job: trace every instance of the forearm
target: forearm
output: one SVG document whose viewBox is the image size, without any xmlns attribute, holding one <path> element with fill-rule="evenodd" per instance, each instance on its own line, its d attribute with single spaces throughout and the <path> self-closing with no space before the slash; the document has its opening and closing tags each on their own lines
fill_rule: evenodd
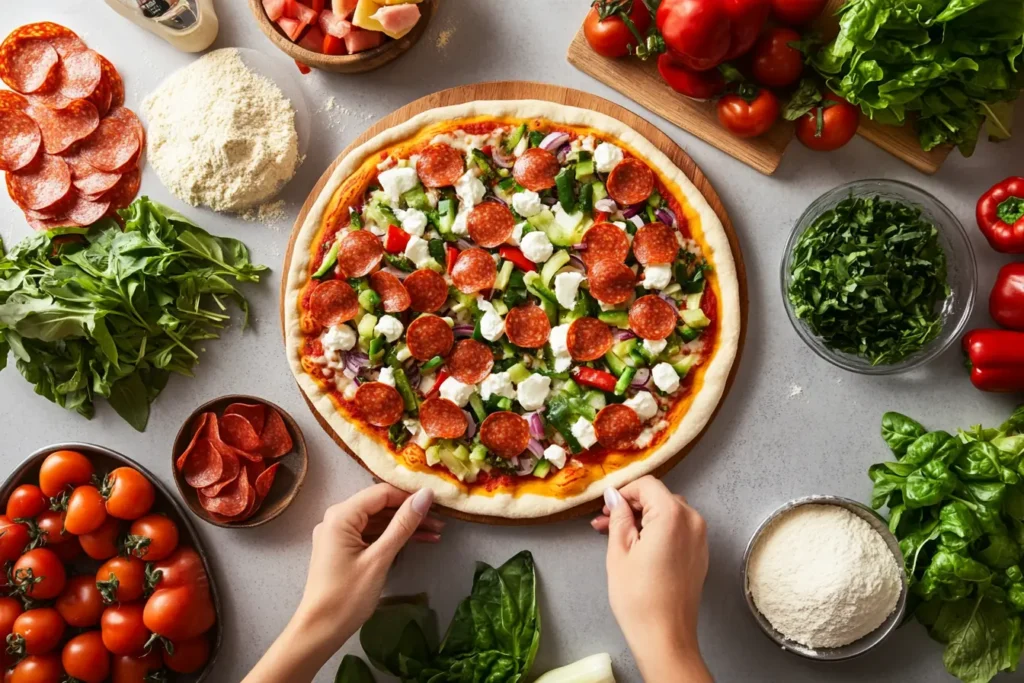
<svg viewBox="0 0 1024 683">
<path fill-rule="evenodd" d="M 640 644 L 630 643 L 633 654 L 644 680 L 650 683 L 658 683 L 662 681 L 676 681 L 680 683 L 713 683 L 713 679 L 704 662 L 696 642 L 691 645 L 674 642 L 658 643 L 656 638 Z"/>
<path fill-rule="evenodd" d="M 243 683 L 279 683 L 284 680 L 293 683 L 310 683 L 317 673 L 344 642 L 339 643 L 325 631 L 300 615 L 296 615 L 244 680 Z"/>
</svg>

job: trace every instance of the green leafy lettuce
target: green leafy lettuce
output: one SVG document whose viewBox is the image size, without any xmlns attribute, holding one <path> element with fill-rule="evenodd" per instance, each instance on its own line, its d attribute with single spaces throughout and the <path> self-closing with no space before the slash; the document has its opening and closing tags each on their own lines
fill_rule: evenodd
<svg viewBox="0 0 1024 683">
<path fill-rule="evenodd" d="M 248 304 L 235 282 L 257 282 L 265 267 L 251 264 L 246 246 L 237 240 L 212 236 L 176 211 L 142 197 L 120 213 L 125 229 L 109 218 L 84 229 L 34 234 L 4 254 L 0 244 L 0 370 L 6 365 L 8 351 L 14 355 L 18 369 L 41 396 L 91 419 L 96 397 L 103 397 L 134 428 L 143 432 L 148 420 L 150 403 L 160 394 L 172 372 L 190 376 L 198 359 L 195 343 L 215 338 L 230 318 L 225 303 L 234 302 L 243 313 L 242 327 L 248 319 Z"/>
</svg>

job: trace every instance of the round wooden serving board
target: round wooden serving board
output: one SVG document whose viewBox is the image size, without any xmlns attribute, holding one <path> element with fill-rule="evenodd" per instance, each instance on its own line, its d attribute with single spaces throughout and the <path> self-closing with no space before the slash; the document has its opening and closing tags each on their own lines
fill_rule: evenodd
<svg viewBox="0 0 1024 683">
<path fill-rule="evenodd" d="M 693 160 L 670 138 L 648 122 L 617 104 L 581 91 L 543 83 L 520 81 L 500 81 L 461 86 L 441 91 L 419 99 L 397 110 L 379 121 L 354 140 L 324 172 L 303 205 L 296 220 L 285 256 L 281 286 L 281 318 L 284 331 L 284 296 L 286 281 L 296 237 L 309 212 L 337 165 L 352 150 L 383 131 L 399 124 L 426 110 L 480 100 L 539 99 L 600 112 L 618 119 L 641 134 L 668 156 L 686 175 L 702 193 L 723 224 L 733 252 L 739 285 L 741 312 L 741 327 L 739 345 L 723 396 L 712 417 L 717 414 L 735 379 L 743 349 L 748 316 L 747 278 L 739 240 L 717 193 Z M 602 499 L 598 499 L 550 516 L 527 519 L 514 519 L 470 514 L 438 505 L 443 514 L 466 521 L 500 525 L 531 525 L 565 520 L 597 512 L 603 505 Z M 654 474 L 660 478 L 681 461 L 703 436 L 706 428 L 699 435 L 670 459 L 657 468 Z M 303 397 L 316 419 L 338 445 L 365 468 L 361 460 L 347 446 L 315 409 L 303 392 Z"/>
</svg>

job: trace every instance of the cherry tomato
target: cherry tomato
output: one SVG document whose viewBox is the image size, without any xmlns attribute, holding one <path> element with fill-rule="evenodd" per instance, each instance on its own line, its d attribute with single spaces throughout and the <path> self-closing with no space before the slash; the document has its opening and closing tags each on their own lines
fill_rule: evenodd
<svg viewBox="0 0 1024 683">
<path fill-rule="evenodd" d="M 15 619 L 9 644 L 13 653 L 33 655 L 44 654 L 56 648 L 63 637 L 66 625 L 58 610 L 48 607 L 27 610 Z"/>
<path fill-rule="evenodd" d="M 36 600 L 48 600 L 57 597 L 64 588 L 66 581 L 66 574 L 62 561 L 54 552 L 46 548 L 38 548 L 27 552 L 18 559 L 13 566 L 12 575 L 14 584 L 27 596 Z"/>
<path fill-rule="evenodd" d="M 158 514 L 151 514 L 140 518 L 131 524 L 129 531 L 128 544 L 131 553 L 143 561 L 159 561 L 165 559 L 177 548 L 179 537 L 179 532 L 176 524 L 166 516 Z"/>
<path fill-rule="evenodd" d="M 90 558 L 101 561 L 109 559 L 115 556 L 119 553 L 118 543 L 121 529 L 121 524 L 119 520 L 108 516 L 105 522 L 94 531 L 77 537 L 81 547 Z"/>
<path fill-rule="evenodd" d="M 106 521 L 107 515 L 105 501 L 97 488 L 90 485 L 83 485 L 74 489 L 68 501 L 67 511 L 65 517 L 65 529 L 74 536 L 92 532 L 98 528 Z"/>
<path fill-rule="evenodd" d="M 602 20 L 597 7 L 591 7 L 584 22 L 584 35 L 591 48 L 600 55 L 611 58 L 623 57 L 629 54 L 629 46 L 636 47 L 638 41 L 621 16 L 613 15 Z M 650 14 L 642 0 L 634 0 L 628 16 L 641 36 L 645 35 L 651 20 Z"/>
<path fill-rule="evenodd" d="M 71 563 L 83 554 L 81 547 L 77 542 L 68 542 L 50 546 L 50 548 L 65 565 Z"/>
<path fill-rule="evenodd" d="M 801 26 L 811 22 L 819 16 L 827 3 L 827 0 L 771 0 L 771 11 L 775 18 L 781 22 L 793 26 Z"/>
<path fill-rule="evenodd" d="M 105 608 L 101 594 L 96 585 L 95 578 L 89 575 L 83 575 L 69 579 L 64 590 L 57 599 L 55 606 L 57 610 L 68 625 L 78 628 L 85 628 L 97 625 Z"/>
<path fill-rule="evenodd" d="M 738 137 L 745 138 L 755 137 L 762 134 L 771 128 L 780 115 L 780 106 L 777 98 L 772 92 L 766 89 L 760 89 L 753 101 L 749 101 L 739 94 L 728 94 L 720 99 L 717 106 L 718 117 L 723 126 Z"/>
<path fill-rule="evenodd" d="M 89 483 L 95 471 L 93 466 L 86 456 L 75 451 L 64 450 L 53 453 L 46 457 L 41 466 L 39 476 L 39 486 L 45 496 L 54 497 L 68 489 Z"/>
<path fill-rule="evenodd" d="M 730 23 L 730 42 L 729 49 L 725 56 L 723 61 L 729 61 L 747 53 L 755 43 L 761 30 L 764 26 L 770 12 L 771 6 L 770 0 L 720 0 L 722 6 L 728 16 Z"/>
<path fill-rule="evenodd" d="M 808 148 L 818 151 L 830 151 L 841 148 L 851 140 L 856 133 L 859 123 L 859 109 L 834 93 L 828 91 L 824 96 L 826 106 L 816 107 L 796 121 L 796 136 Z"/>
<path fill-rule="evenodd" d="M 155 650 L 151 650 L 145 654 L 137 656 L 127 655 L 117 655 L 113 657 L 112 674 L 111 683 L 148 683 L 146 678 L 149 673 L 160 670 L 162 666 L 161 655 Z"/>
<path fill-rule="evenodd" d="M 43 544 L 50 547 L 66 543 L 74 538 L 64 527 L 65 523 L 65 513 L 57 511 L 48 510 L 39 515 L 36 519 L 36 525 L 38 529 L 38 534 L 41 539 Z"/>
<path fill-rule="evenodd" d="M 155 502 L 155 491 L 153 485 L 138 471 L 129 467 L 121 467 L 112 471 L 107 477 L 104 483 L 104 491 L 106 499 L 106 509 L 108 514 L 119 519 L 130 520 L 135 520 L 147 513 Z"/>
<path fill-rule="evenodd" d="M 63 678 L 63 669 L 58 653 L 50 653 L 45 655 L 29 656 L 20 661 L 14 668 L 10 678 L 10 683 L 60 683 Z"/>
<path fill-rule="evenodd" d="M 210 651 L 210 644 L 207 636 L 201 636 L 189 640 L 172 642 L 173 654 L 164 651 L 162 657 L 164 665 L 172 671 L 179 673 L 193 673 L 199 671 L 208 662 Z"/>
<path fill-rule="evenodd" d="M 7 502 L 6 515 L 12 519 L 22 519 L 34 518 L 47 509 L 49 502 L 39 487 L 31 484 L 26 484 L 17 487 L 11 494 Z"/>
<path fill-rule="evenodd" d="M 656 13 L 656 23 L 668 47 L 685 66 L 698 71 L 714 68 L 723 61 L 730 48 L 730 19 L 721 2 L 702 0 L 662 0 Z"/>
<path fill-rule="evenodd" d="M 160 579 L 155 586 L 160 589 L 189 585 L 198 585 L 203 588 L 208 588 L 209 584 L 204 565 L 201 558 L 193 548 L 186 546 L 181 546 L 165 560 L 153 564 L 154 573 L 159 573 Z"/>
<path fill-rule="evenodd" d="M 24 610 L 21 601 L 10 597 L 0 597 L 0 642 L 12 632 L 14 623 L 18 616 L 22 614 Z"/>
<path fill-rule="evenodd" d="M 117 655 L 137 655 L 142 653 L 151 634 L 145 625 L 143 619 L 144 604 L 140 602 L 120 604 L 108 607 L 103 613 L 101 620 L 101 630 L 103 642 L 108 651 Z"/>
<path fill-rule="evenodd" d="M 109 676 L 111 667 L 110 654 L 105 648 L 100 631 L 90 631 L 74 637 L 65 644 L 62 653 L 62 662 L 66 675 L 84 683 L 103 683 Z"/>
<path fill-rule="evenodd" d="M 774 27 L 766 30 L 759 38 L 752 51 L 752 75 L 761 85 L 773 87 L 785 87 L 797 83 L 803 71 L 803 54 L 788 44 L 801 40 L 801 36 L 793 29 Z"/>
<path fill-rule="evenodd" d="M 658 67 L 659 73 L 663 79 L 673 90 L 690 98 L 701 100 L 709 99 L 721 93 L 726 88 L 726 82 L 720 71 L 716 69 L 701 71 L 695 71 L 685 66 L 673 55 L 669 53 L 664 53 L 658 56 Z"/>
<path fill-rule="evenodd" d="M 5 515 L 0 515 L 0 564 L 16 560 L 22 554 L 31 539 L 27 526 L 15 522 Z"/>
<path fill-rule="evenodd" d="M 97 586 L 107 604 L 118 602 L 128 602 L 142 597 L 145 590 L 146 574 L 146 564 L 135 557 L 114 557 L 103 564 L 97 572 L 96 577 Z"/>
<path fill-rule="evenodd" d="M 145 606 L 145 624 L 149 630 L 173 641 L 188 640 L 205 632 L 214 624 L 216 617 L 209 591 L 209 582 L 201 559 L 193 548 L 181 547 L 165 560 L 154 565 L 154 571 L 159 572 L 161 577 L 157 584 L 157 589 L 150 597 Z"/>
</svg>

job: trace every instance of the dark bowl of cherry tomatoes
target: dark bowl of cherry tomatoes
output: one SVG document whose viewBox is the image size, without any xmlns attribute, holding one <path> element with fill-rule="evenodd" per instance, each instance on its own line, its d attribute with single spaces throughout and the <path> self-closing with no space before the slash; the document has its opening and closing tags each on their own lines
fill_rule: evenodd
<svg viewBox="0 0 1024 683">
<path fill-rule="evenodd" d="M 0 561 L 8 568 L 0 605 L 0 634 L 8 643 L 0 658 L 7 683 L 57 683 L 71 679 L 84 683 L 151 680 L 152 675 L 162 671 L 169 682 L 194 683 L 208 679 L 222 640 L 220 599 L 208 558 L 188 515 L 165 486 L 151 472 L 126 456 L 101 446 L 65 442 L 33 452 L 7 479 L 0 490 Z"/>
</svg>

